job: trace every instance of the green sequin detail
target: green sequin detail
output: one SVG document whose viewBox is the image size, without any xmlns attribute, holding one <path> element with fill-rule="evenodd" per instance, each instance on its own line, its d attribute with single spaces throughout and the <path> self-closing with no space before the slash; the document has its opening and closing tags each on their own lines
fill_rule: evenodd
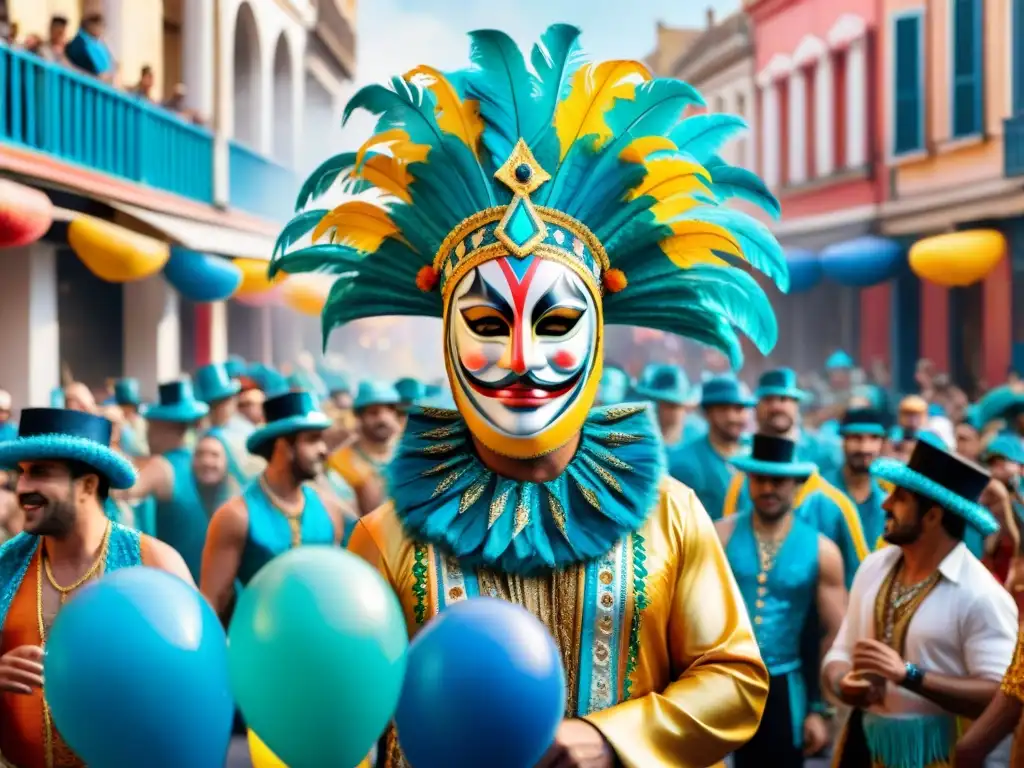
<svg viewBox="0 0 1024 768">
<path fill-rule="evenodd" d="M 427 546 L 417 545 L 415 549 L 415 557 L 412 571 L 414 578 L 412 590 L 416 598 L 414 610 L 415 619 L 418 626 L 422 626 L 426 617 L 426 604 L 428 573 L 428 568 L 427 564 L 428 556 Z"/>
<path fill-rule="evenodd" d="M 632 676 L 637 667 L 643 612 L 649 604 L 649 600 L 646 589 L 646 578 L 648 574 L 645 566 L 646 560 L 645 540 L 639 532 L 633 532 L 632 537 L 633 571 L 634 611 L 631 624 L 629 646 L 623 690 L 623 701 L 627 701 L 631 698 Z"/>
</svg>

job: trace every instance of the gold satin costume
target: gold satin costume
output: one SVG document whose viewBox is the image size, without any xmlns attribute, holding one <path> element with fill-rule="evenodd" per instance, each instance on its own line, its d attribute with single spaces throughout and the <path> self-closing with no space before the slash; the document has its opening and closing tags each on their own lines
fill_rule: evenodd
<svg viewBox="0 0 1024 768">
<path fill-rule="evenodd" d="M 641 529 L 615 548 L 634 553 L 637 537 L 643 543 L 644 561 L 629 564 L 633 576 L 637 566 L 646 571 L 641 594 L 631 587 L 625 590 L 625 620 L 621 621 L 617 645 L 605 641 L 597 631 L 593 648 L 581 648 L 584 585 L 582 564 L 538 578 L 479 572 L 480 590 L 523 605 L 548 626 L 565 661 L 569 694 L 566 713 L 573 714 L 581 654 L 593 654 L 596 671 L 612 646 L 620 648 L 619 676 L 613 682 L 619 703 L 585 717 L 604 734 L 626 768 L 665 766 L 703 768 L 715 764 L 754 735 L 764 708 L 769 682 L 742 600 L 712 522 L 692 490 L 669 478 L 662 482 L 657 505 Z M 449 600 L 465 599 L 465 588 L 458 585 L 458 563 L 448 563 L 440 574 L 433 547 L 418 545 L 407 537 L 393 508 L 388 504 L 362 519 L 351 536 L 348 548 L 373 564 L 394 588 L 402 604 L 410 636 L 438 612 L 439 578 Z M 405 765 L 393 747 L 383 765 L 389 768 Z M 598 617 L 602 629 L 614 629 L 610 617 Z M 611 572 L 601 571 L 601 583 L 612 582 Z M 636 624 L 636 643 L 629 642 Z"/>
</svg>

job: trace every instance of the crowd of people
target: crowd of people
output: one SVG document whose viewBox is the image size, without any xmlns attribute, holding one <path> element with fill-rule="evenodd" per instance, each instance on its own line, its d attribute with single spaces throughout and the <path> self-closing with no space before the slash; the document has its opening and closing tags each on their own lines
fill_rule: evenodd
<svg viewBox="0 0 1024 768">
<path fill-rule="evenodd" d="M 51 63 L 91 76 L 113 87 L 121 89 L 147 102 L 156 103 L 154 96 L 154 73 L 151 65 L 142 65 L 137 80 L 133 85 L 125 76 L 105 41 L 105 24 L 102 14 L 95 13 L 84 16 L 78 30 L 71 36 L 67 16 L 53 15 L 50 20 L 47 35 L 29 34 L 19 38 L 18 24 L 0 16 L 0 40 L 8 46 L 25 51 Z M 158 105 L 187 121 L 199 125 L 205 124 L 205 117 L 188 107 L 186 103 L 187 92 L 184 83 L 177 83 Z"/>
</svg>

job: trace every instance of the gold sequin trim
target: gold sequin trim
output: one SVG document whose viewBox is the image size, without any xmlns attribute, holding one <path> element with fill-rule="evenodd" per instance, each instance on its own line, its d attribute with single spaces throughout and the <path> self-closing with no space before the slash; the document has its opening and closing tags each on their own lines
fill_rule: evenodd
<svg viewBox="0 0 1024 768">
<path fill-rule="evenodd" d="M 462 447 L 461 443 L 437 443 L 439 444 L 429 445 L 422 449 L 422 453 L 427 456 L 434 456 L 447 454 Z"/>
<path fill-rule="evenodd" d="M 434 465 L 425 470 L 420 473 L 421 477 L 428 477 L 433 475 L 440 474 L 450 469 L 460 462 L 461 457 L 456 457 L 456 458 Z"/>
<path fill-rule="evenodd" d="M 559 531 L 566 540 L 568 540 L 566 528 L 566 514 L 564 509 L 557 497 L 549 492 L 548 497 L 549 507 L 550 513 L 555 524 Z"/>
<path fill-rule="evenodd" d="M 611 407 L 604 411 L 604 416 L 603 421 L 607 423 L 619 421 L 646 410 L 646 406 L 642 405 L 626 405 Z"/>
<path fill-rule="evenodd" d="M 423 407 L 422 411 L 424 415 L 431 418 L 447 420 L 453 420 L 458 419 L 460 414 L 457 410 L 445 409 L 430 407 Z"/>
<path fill-rule="evenodd" d="M 644 440 L 644 436 L 629 433 L 617 432 L 612 432 L 603 436 L 596 436 L 597 440 L 609 446 L 619 446 L 633 444 Z"/>
<path fill-rule="evenodd" d="M 493 526 L 505 511 L 510 493 L 510 489 L 506 489 L 500 494 L 493 498 L 490 506 L 488 524 L 488 528 Z"/>
<path fill-rule="evenodd" d="M 608 470 L 602 467 L 595 461 L 588 458 L 587 463 L 604 483 L 615 491 L 621 494 L 622 490 L 620 483 Z"/>
<path fill-rule="evenodd" d="M 595 508 L 600 509 L 599 498 L 594 490 L 583 485 L 579 481 L 575 481 L 578 489 L 585 499 L 589 503 Z"/>
<path fill-rule="evenodd" d="M 450 489 L 455 483 L 467 470 L 467 468 L 462 468 L 451 472 L 444 478 L 440 482 L 436 487 L 432 495 L 433 499 Z"/>
<path fill-rule="evenodd" d="M 460 500 L 458 512 L 460 514 L 464 513 L 478 501 L 482 496 L 487 487 L 489 478 L 475 481 L 463 494 Z"/>
<path fill-rule="evenodd" d="M 633 468 L 627 463 L 623 461 L 616 456 L 610 453 L 600 454 L 601 460 L 617 469 L 625 471 L 633 471 Z"/>
<path fill-rule="evenodd" d="M 463 428 L 461 423 L 458 423 L 428 430 L 420 434 L 419 437 L 430 440 L 447 439 L 461 432 Z"/>
<path fill-rule="evenodd" d="M 517 504 L 515 515 L 515 526 L 513 534 L 513 538 L 521 533 L 529 523 L 530 519 L 530 508 L 525 498 L 521 496 Z"/>
</svg>

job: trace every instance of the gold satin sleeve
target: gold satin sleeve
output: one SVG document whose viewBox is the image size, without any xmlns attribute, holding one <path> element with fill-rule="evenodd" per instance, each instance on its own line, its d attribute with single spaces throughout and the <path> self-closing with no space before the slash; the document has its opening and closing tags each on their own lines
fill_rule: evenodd
<svg viewBox="0 0 1024 768">
<path fill-rule="evenodd" d="M 606 736 L 626 768 L 672 765 L 682 768 L 703 768 L 718 762 L 749 740 L 758 728 L 768 692 L 769 676 L 759 652 L 747 612 L 713 524 L 692 490 L 673 480 L 664 483 L 659 504 L 642 532 L 645 538 L 648 604 L 642 616 L 636 668 L 631 677 L 630 700 L 585 718 Z"/>
<path fill-rule="evenodd" d="M 373 473 L 373 468 L 349 447 L 342 447 L 329 456 L 327 463 L 353 490 L 359 490 Z"/>
<path fill-rule="evenodd" d="M 1001 686 L 1001 691 L 1006 695 L 1024 703 L 1024 633 L 1019 631 L 1016 648 L 1011 663 L 1004 676 Z"/>
</svg>

